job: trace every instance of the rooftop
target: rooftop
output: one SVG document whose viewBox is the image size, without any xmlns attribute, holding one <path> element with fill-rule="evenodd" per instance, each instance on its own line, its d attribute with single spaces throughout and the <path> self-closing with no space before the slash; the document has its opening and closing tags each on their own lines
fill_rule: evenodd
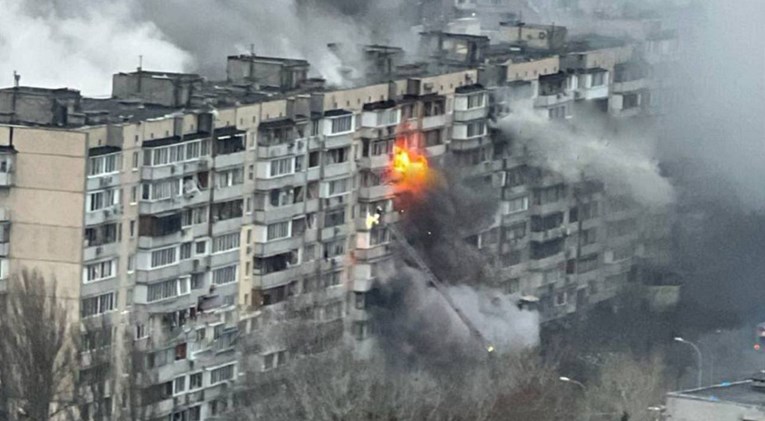
<svg viewBox="0 0 765 421">
<path fill-rule="evenodd" d="M 308 66 L 309 62 L 303 59 L 299 59 L 276 57 L 260 56 L 252 54 L 242 54 L 238 55 L 233 55 L 227 56 L 228 60 L 236 59 L 246 61 L 265 61 L 282 63 L 288 66 Z"/>
<path fill-rule="evenodd" d="M 717 402 L 727 402 L 744 405 L 749 405 L 765 407 L 765 391 L 760 391 L 752 387 L 753 380 L 746 380 L 729 383 L 723 383 L 698 389 L 668 393 L 670 397 L 694 399 Z"/>
</svg>

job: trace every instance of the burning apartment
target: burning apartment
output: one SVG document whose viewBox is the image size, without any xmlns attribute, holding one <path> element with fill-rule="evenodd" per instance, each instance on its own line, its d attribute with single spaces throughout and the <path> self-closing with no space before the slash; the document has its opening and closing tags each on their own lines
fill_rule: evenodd
<svg viewBox="0 0 765 421">
<path fill-rule="evenodd" d="M 78 299 L 73 305 L 82 323 L 100 319 L 114 328 L 112 365 L 122 376 L 109 385 L 112 413 L 126 410 L 131 393 L 138 393 L 145 419 L 204 420 L 224 414 L 231 403 L 231 390 L 244 370 L 272 371 L 304 352 L 274 326 L 301 319 L 324 347 L 347 341 L 367 353 L 374 347 L 366 298 L 374 283 L 395 270 L 396 241 L 389 231 L 402 216 L 394 203 L 401 190 L 392 171 L 397 147 L 423 157 L 432 168 L 452 167 L 460 178 L 488 184 L 500 206 L 493 220 L 465 238 L 490 261 L 498 276 L 493 282 L 508 293 L 538 297 L 543 321 L 557 320 L 614 296 L 625 283 L 637 280 L 637 263 L 647 255 L 639 209 L 631 200 L 605 192 L 598 179 L 572 183 L 554 171 L 531 165 L 516 141 L 496 128 L 495 121 L 525 109 L 549 119 L 576 119 L 575 104 L 589 101 L 614 117 L 628 117 L 650 104 L 650 66 L 621 47 L 586 49 L 564 47 L 566 28 L 515 24 L 501 30 L 521 35 L 511 44 L 491 45 L 487 36 L 431 32 L 422 35 L 431 63 L 405 63 L 400 49 L 378 45 L 363 47 L 366 82 L 340 89 L 311 78 L 308 61 L 252 55 L 228 56 L 227 81 L 212 83 L 195 74 L 139 71 L 114 75 L 111 99 L 91 99 L 72 89 L 43 89 L 18 85 L 0 90 L 0 237 L 0 294 L 13 288 L 8 276 L 29 267 L 56 278 L 60 288 Z M 124 364 L 127 353 L 139 355 L 140 364 Z"/>
</svg>

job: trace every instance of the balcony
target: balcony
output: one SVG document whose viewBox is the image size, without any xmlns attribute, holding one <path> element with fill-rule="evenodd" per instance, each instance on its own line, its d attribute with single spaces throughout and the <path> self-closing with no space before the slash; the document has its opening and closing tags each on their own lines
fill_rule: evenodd
<svg viewBox="0 0 765 421">
<path fill-rule="evenodd" d="M 100 245 L 87 247 L 84 249 L 83 260 L 86 262 L 102 258 L 108 256 L 113 256 L 118 254 L 120 245 L 117 241 L 113 243 Z M 139 240 L 140 242 L 140 238 L 145 238 L 140 236 Z"/>
<path fill-rule="evenodd" d="M 232 153 L 227 154 L 219 155 L 214 158 L 214 164 L 216 169 L 237 166 L 241 166 L 245 161 L 245 150 L 240 152 Z"/>
<path fill-rule="evenodd" d="M 353 142 L 353 132 L 349 132 L 351 133 L 336 135 L 329 135 L 325 136 L 324 140 L 324 144 L 325 148 L 330 149 L 351 146 Z"/>
<path fill-rule="evenodd" d="M 178 210 L 184 207 L 193 206 L 208 203 L 210 200 L 210 190 L 207 189 L 167 199 L 155 201 L 141 201 L 139 204 L 139 212 L 142 214 L 156 214 L 168 212 L 174 210 Z"/>
<path fill-rule="evenodd" d="M 565 253 L 561 250 L 560 252 L 544 258 L 535 260 L 531 258 L 528 262 L 528 267 L 529 271 L 543 271 L 557 267 L 565 261 Z"/>
<path fill-rule="evenodd" d="M 446 152 L 446 145 L 444 144 L 438 144 L 440 145 L 427 146 L 425 149 L 426 155 L 429 159 L 430 158 L 441 156 L 445 154 Z"/>
<path fill-rule="evenodd" d="M 178 176 L 195 174 L 201 171 L 207 171 L 210 166 L 210 161 L 206 158 L 202 158 L 197 160 L 153 167 L 151 166 L 145 166 L 141 168 L 141 180 L 159 180 Z M 119 177 L 117 176 L 117 182 L 119 182 Z"/>
<path fill-rule="evenodd" d="M 393 185 L 377 185 L 379 186 L 363 187 L 359 188 L 358 193 L 360 199 L 364 199 L 368 201 L 371 201 L 388 198 L 393 196 L 395 191 Z"/>
<path fill-rule="evenodd" d="M 2 207 L 0 207 L 0 222 L 6 222 L 10 221 L 11 217 L 11 213 L 10 209 Z"/>
<path fill-rule="evenodd" d="M 300 236 L 283 238 L 283 239 L 274 240 L 264 243 L 255 243 L 253 246 L 253 252 L 255 256 L 262 257 L 272 256 L 278 254 L 286 253 L 299 247 L 303 241 L 303 235 Z"/>
<path fill-rule="evenodd" d="M 484 135 L 474 137 L 461 139 L 459 138 L 453 138 L 450 146 L 451 150 L 460 151 L 464 151 L 476 149 L 480 147 L 485 144 L 489 144 L 490 140 Z"/>
<path fill-rule="evenodd" d="M 256 183 L 259 190 L 270 190 L 284 188 L 289 186 L 300 185 L 304 184 L 306 181 L 306 172 L 299 172 L 277 177 L 268 178 L 262 177 L 256 177 Z M 320 168 L 316 168 L 317 171 Z"/>
<path fill-rule="evenodd" d="M 348 226 L 345 224 L 334 226 L 321 229 L 320 238 L 323 241 L 340 237 L 344 237 L 348 235 L 349 231 Z"/>
<path fill-rule="evenodd" d="M 243 184 L 236 185 L 220 188 L 215 188 L 213 195 L 215 201 L 225 201 L 238 198 L 242 198 L 243 192 Z"/>
<path fill-rule="evenodd" d="M 85 213 L 85 226 L 97 225 L 102 224 L 107 221 L 118 220 L 122 212 L 122 205 L 115 205 L 107 208 Z"/>
<path fill-rule="evenodd" d="M 391 255 L 391 248 L 390 244 L 380 244 L 366 249 L 356 248 L 354 252 L 355 258 L 359 260 L 368 261 L 379 259 Z"/>
<path fill-rule="evenodd" d="M 267 274 L 253 274 L 253 288 L 268 289 L 284 286 L 297 279 L 301 278 L 302 272 L 300 264 L 280 271 Z"/>
<path fill-rule="evenodd" d="M 563 91 L 558 93 L 547 95 L 541 95 L 534 99 L 534 107 L 539 108 L 547 108 L 566 103 L 572 101 L 574 96 L 572 92 Z"/>
<path fill-rule="evenodd" d="M 301 202 L 285 206 L 275 207 L 268 206 L 268 208 L 263 210 L 255 210 L 253 217 L 253 222 L 264 225 L 283 220 L 288 217 L 291 218 L 309 212 L 308 207 L 305 202 Z M 315 211 L 318 206 L 318 199 L 308 201 L 313 205 Z"/>
<path fill-rule="evenodd" d="M 455 110 L 453 120 L 456 122 L 463 122 L 468 121 L 485 118 L 488 114 L 488 108 L 484 106 L 467 110 Z"/>
<path fill-rule="evenodd" d="M 567 231 L 565 227 L 558 227 L 555 228 L 537 232 L 530 232 L 529 235 L 531 241 L 542 242 L 558 238 L 562 238 L 567 235 Z"/>
<path fill-rule="evenodd" d="M 423 131 L 443 127 L 450 123 L 448 114 L 439 114 L 441 115 L 436 115 L 424 117 L 422 119 L 421 127 Z"/>
<path fill-rule="evenodd" d="M 323 169 L 323 176 L 326 178 L 331 178 L 346 175 L 351 175 L 352 171 L 352 166 L 350 161 L 346 161 L 346 162 L 334 164 L 325 165 Z"/>
<path fill-rule="evenodd" d="M 269 159 L 292 155 L 297 153 L 301 154 L 304 153 L 307 142 L 306 139 L 294 139 L 280 144 L 259 146 L 257 148 L 256 156 L 260 159 Z"/>
<path fill-rule="evenodd" d="M 384 168 L 389 167 L 391 160 L 390 155 L 386 154 L 378 155 L 360 158 L 357 162 L 359 168 L 369 169 Z"/>
<path fill-rule="evenodd" d="M 540 205 L 532 204 L 529 209 L 529 213 L 533 215 L 546 215 L 552 213 L 568 210 L 569 205 L 567 200 L 562 199 L 557 201 Z"/>
<path fill-rule="evenodd" d="M 609 94 L 609 89 L 608 85 L 601 85 L 588 88 L 581 88 L 575 91 L 575 99 L 580 100 L 589 100 L 604 99 L 608 98 Z"/>
<path fill-rule="evenodd" d="M 93 190 L 97 190 L 111 187 L 116 186 L 120 184 L 120 178 L 119 173 L 113 173 L 115 174 L 100 176 L 92 177 L 88 177 L 86 184 L 86 189 L 90 191 Z"/>
<path fill-rule="evenodd" d="M 13 174 L 9 172 L 0 172 L 0 187 L 9 187 L 13 185 Z"/>
<path fill-rule="evenodd" d="M 634 80 L 619 82 L 614 82 L 611 87 L 611 93 L 615 94 L 619 94 L 628 93 L 648 88 L 648 80 L 643 78 Z"/>
</svg>

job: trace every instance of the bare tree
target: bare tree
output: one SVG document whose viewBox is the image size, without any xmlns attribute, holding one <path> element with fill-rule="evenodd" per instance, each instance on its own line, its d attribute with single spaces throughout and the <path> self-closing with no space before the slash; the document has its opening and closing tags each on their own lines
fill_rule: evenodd
<svg viewBox="0 0 765 421">
<path fill-rule="evenodd" d="M 603 419 L 617 419 L 617 416 L 627 415 L 631 421 L 652 421 L 655 415 L 650 412 L 648 408 L 662 402 L 664 393 L 668 390 L 664 372 L 665 367 L 661 358 L 656 355 L 649 357 L 639 358 L 629 354 L 610 354 L 600 366 L 599 374 L 596 381 L 586 389 L 586 395 L 585 406 L 583 411 L 584 419 L 598 420 Z"/>
<path fill-rule="evenodd" d="M 38 272 L 25 270 L 10 280 L 7 300 L 7 311 L 0 318 L 0 330 L 3 334 L 0 338 L 0 395 L 4 397 L 9 419 L 27 419 L 43 421 L 72 412 L 77 403 L 73 395 L 73 369 L 77 363 L 74 349 L 75 341 L 64 299 L 58 296 L 53 281 L 47 282 Z"/>
</svg>

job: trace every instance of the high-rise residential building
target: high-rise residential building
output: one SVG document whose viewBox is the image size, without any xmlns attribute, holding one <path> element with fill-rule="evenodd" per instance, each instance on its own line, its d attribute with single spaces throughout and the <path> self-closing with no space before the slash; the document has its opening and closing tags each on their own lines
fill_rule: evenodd
<svg viewBox="0 0 765 421">
<path fill-rule="evenodd" d="M 366 298 L 374 283 L 393 270 L 395 243 L 387 226 L 400 218 L 393 201 L 397 192 L 389 174 L 396 142 L 426 157 L 433 167 L 449 162 L 463 178 L 482 179 L 493 187 L 500 205 L 496 219 L 467 240 L 488 256 L 505 291 L 539 297 L 544 320 L 554 320 L 613 297 L 634 275 L 641 256 L 647 255 L 639 209 L 627 199 L 604 191 L 598 180 L 569 184 L 558 174 L 531 166 L 521 149 L 498 133 L 494 121 L 524 107 L 549 119 L 576 118 L 576 105 L 589 100 L 616 118 L 649 111 L 646 64 L 620 46 L 591 50 L 520 51 L 517 47 L 490 45 L 487 37 L 433 32 L 424 34 L 434 53 L 432 63 L 398 64 L 400 50 L 374 45 L 365 50 L 371 62 L 385 61 L 381 76 L 369 71 L 352 88 L 334 89 L 309 76 L 307 61 L 250 55 L 228 56 L 228 81 L 214 84 L 194 74 L 138 71 L 114 75 L 112 99 L 85 98 L 78 91 L 17 86 L 0 90 L 0 294 L 14 290 L 8 276 L 28 267 L 53 280 L 58 293 L 69 298 L 71 314 L 83 324 L 107 330 L 113 356 L 107 361 L 83 359 L 75 384 L 93 381 L 89 371 L 100 369 L 113 374 L 103 397 L 113 418 L 140 410 L 140 419 L 204 421 L 224 413 L 230 403 L 229 389 L 248 370 L 274 370 L 302 352 L 318 352 L 343 340 L 354 344 L 362 354 L 375 348 Z M 664 233 L 659 225 L 650 237 L 659 251 Z M 379 213 L 381 223 L 369 226 L 368 218 Z M 93 417 L 87 405 L 82 406 L 83 417 Z M 311 325 L 302 331 L 296 320 Z"/>
</svg>

